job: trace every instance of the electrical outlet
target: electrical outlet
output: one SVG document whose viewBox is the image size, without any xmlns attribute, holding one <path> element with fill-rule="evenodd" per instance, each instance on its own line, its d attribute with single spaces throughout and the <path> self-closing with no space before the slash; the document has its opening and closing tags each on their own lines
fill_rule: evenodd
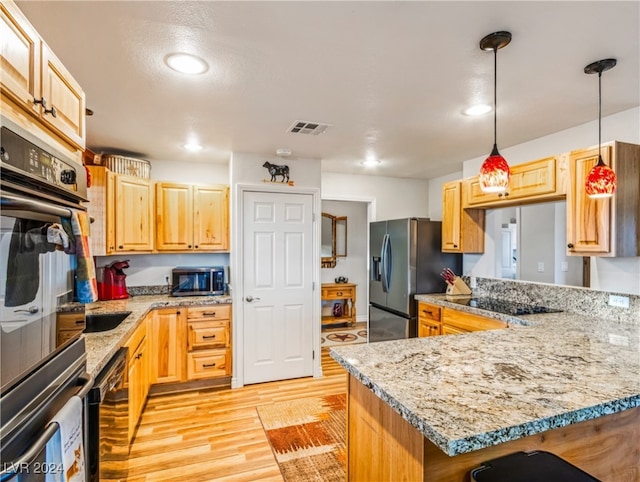
<svg viewBox="0 0 640 482">
<path fill-rule="evenodd" d="M 625 308 L 629 308 L 629 297 L 625 296 L 613 295 L 609 295 L 609 300 L 608 304 L 611 306 Z"/>
<path fill-rule="evenodd" d="M 561 263 L 561 272 L 568 272 L 568 262 L 564 261 L 562 262 Z"/>
<path fill-rule="evenodd" d="M 469 286 L 471 289 L 475 289 L 477 287 L 476 278 L 475 276 L 470 276 L 469 281 Z"/>
<path fill-rule="evenodd" d="M 544 272 L 544 262 L 538 262 L 537 267 L 537 271 L 540 272 Z"/>
</svg>

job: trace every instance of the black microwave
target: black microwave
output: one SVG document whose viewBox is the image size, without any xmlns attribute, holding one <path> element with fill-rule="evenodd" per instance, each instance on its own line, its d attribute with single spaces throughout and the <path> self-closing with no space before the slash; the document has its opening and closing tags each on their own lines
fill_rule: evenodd
<svg viewBox="0 0 640 482">
<path fill-rule="evenodd" d="M 171 296 L 223 295 L 225 291 L 225 275 L 223 267 L 177 267 L 172 270 Z"/>
</svg>

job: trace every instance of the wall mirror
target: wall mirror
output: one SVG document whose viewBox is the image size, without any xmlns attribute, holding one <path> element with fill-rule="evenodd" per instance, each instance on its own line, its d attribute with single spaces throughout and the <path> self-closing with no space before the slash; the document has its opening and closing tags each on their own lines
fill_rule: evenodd
<svg viewBox="0 0 640 482">
<path fill-rule="evenodd" d="M 323 212 L 321 224 L 321 268 L 334 268 L 336 265 L 336 258 L 341 257 L 346 257 L 347 253 L 347 216 L 336 216 Z"/>
</svg>

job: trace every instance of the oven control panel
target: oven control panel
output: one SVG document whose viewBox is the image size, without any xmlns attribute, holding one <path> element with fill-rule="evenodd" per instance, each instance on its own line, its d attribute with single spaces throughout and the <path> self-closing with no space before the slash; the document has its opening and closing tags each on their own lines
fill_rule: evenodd
<svg viewBox="0 0 640 482">
<path fill-rule="evenodd" d="M 78 170 L 82 167 L 58 158 L 23 138 L 5 127 L 1 127 L 0 137 L 1 141 L 0 156 L 2 163 L 16 168 L 44 181 L 48 184 L 53 185 L 68 191 L 76 193 L 79 191 L 78 180 L 79 175 Z"/>
</svg>

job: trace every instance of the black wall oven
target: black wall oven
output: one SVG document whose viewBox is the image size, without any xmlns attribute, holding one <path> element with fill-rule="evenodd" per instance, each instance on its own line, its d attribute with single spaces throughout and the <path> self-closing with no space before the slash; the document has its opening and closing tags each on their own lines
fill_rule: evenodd
<svg viewBox="0 0 640 482">
<path fill-rule="evenodd" d="M 71 216 L 72 209 L 85 210 L 79 202 L 86 199 L 86 174 L 83 167 L 49 150 L 27 132 L 0 115 L 1 142 L 0 159 L 0 298 L 2 302 L 0 316 L 0 480 L 25 481 L 45 480 L 47 473 L 60 471 L 60 467 L 49 464 L 53 441 L 60 439 L 60 424 L 55 421 L 71 399 L 80 398 L 82 428 L 81 439 L 86 443 L 87 396 L 94 380 L 86 371 L 85 343 L 81 331 L 62 336 L 57 325 L 58 311 L 62 304 L 73 299 L 76 255 L 66 254 L 48 240 L 49 227 Z M 86 455 L 79 465 L 86 465 Z"/>
</svg>

